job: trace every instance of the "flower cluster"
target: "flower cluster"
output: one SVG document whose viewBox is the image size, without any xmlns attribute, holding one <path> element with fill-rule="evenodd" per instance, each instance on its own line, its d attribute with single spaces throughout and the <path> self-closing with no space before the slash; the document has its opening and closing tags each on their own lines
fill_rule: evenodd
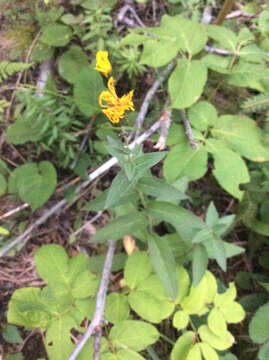
<svg viewBox="0 0 269 360">
<path fill-rule="evenodd" d="M 99 103 L 101 107 L 103 112 L 113 124 L 119 123 L 120 119 L 124 118 L 125 111 L 129 110 L 134 111 L 134 105 L 132 101 L 133 94 L 133 90 L 119 98 L 116 93 L 114 84 L 116 80 L 111 76 L 108 81 L 108 90 L 102 91 L 99 97 Z M 96 70 L 97 70 L 107 77 L 110 72 L 111 72 L 112 68 L 108 58 L 108 51 L 98 51 L 96 58 Z"/>
</svg>

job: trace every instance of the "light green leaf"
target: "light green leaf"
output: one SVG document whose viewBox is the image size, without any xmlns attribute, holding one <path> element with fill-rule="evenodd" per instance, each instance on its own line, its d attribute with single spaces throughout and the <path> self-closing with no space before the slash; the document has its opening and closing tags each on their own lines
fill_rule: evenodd
<svg viewBox="0 0 269 360">
<path fill-rule="evenodd" d="M 174 300 L 176 300 L 178 293 L 178 282 L 176 264 L 173 254 L 169 246 L 170 244 L 156 234 L 154 232 L 153 235 L 148 238 L 149 253 L 152 264 L 168 295 Z"/>
<path fill-rule="evenodd" d="M 125 320 L 127 320 L 129 316 L 130 310 L 128 303 L 127 297 L 119 293 L 113 292 L 108 295 L 106 299 L 105 310 L 105 319 L 114 324 L 115 323 Z"/>
<path fill-rule="evenodd" d="M 183 311 L 178 311 L 174 314 L 173 321 L 173 326 L 178 329 L 176 330 L 181 330 L 187 327 L 187 326 L 189 322 L 189 316 Z"/>
<path fill-rule="evenodd" d="M 171 353 L 171 360 L 186 360 L 189 352 L 193 345 L 193 342 L 195 338 L 196 334 L 192 331 L 188 331 L 183 334 L 183 335 L 179 337 L 174 346 Z"/>
<path fill-rule="evenodd" d="M 207 325 L 203 325 L 199 327 L 198 332 L 200 337 L 202 341 L 208 344 L 214 348 L 218 350 L 225 350 L 229 348 L 233 345 L 234 341 L 232 334 L 228 331 L 220 337 L 216 335 L 211 331 Z"/>
<path fill-rule="evenodd" d="M 196 287 L 193 286 L 191 287 L 189 295 L 182 300 L 180 304 L 182 307 L 184 312 L 188 314 L 199 314 L 199 313 L 203 308 L 205 304 L 205 302 L 207 291 L 207 280 L 205 276 L 204 276 L 202 280 Z"/>
<path fill-rule="evenodd" d="M 42 161 L 39 165 L 32 163 L 27 163 L 15 169 L 12 173 L 9 179 L 9 191 L 13 193 L 14 192 L 18 192 L 21 199 L 23 201 L 30 204 L 33 211 L 34 211 L 48 200 L 53 193 L 55 188 L 57 184 L 57 175 L 56 171 L 54 167 L 51 162 L 46 161 Z"/>
<path fill-rule="evenodd" d="M 139 251 L 135 251 L 128 257 L 124 270 L 124 278 L 129 288 L 132 289 L 136 288 L 139 283 L 148 278 L 153 271 L 152 263 L 151 262 L 146 252 Z"/>
<path fill-rule="evenodd" d="M 198 179 L 202 177 L 206 173 L 207 169 L 207 151 L 205 146 L 201 144 L 199 146 L 197 149 L 192 149 L 189 143 L 186 140 L 185 142 L 177 145 L 172 148 L 169 153 L 164 162 L 163 170 L 166 180 L 170 183 L 174 182 L 178 178 L 186 175 L 190 181 Z"/>
<path fill-rule="evenodd" d="M 192 125 L 199 130 L 202 131 L 206 130 L 209 127 L 211 127 L 215 125 L 217 121 L 217 117 L 218 117 L 216 108 L 211 104 L 205 101 L 201 101 L 197 103 L 196 103 L 189 108 L 188 111 L 188 117 Z"/>
<path fill-rule="evenodd" d="M 258 355 L 258 359 L 261 360 L 268 360 L 269 356 L 269 344 L 264 344 L 259 350 Z"/>
<path fill-rule="evenodd" d="M 79 254 L 75 256 L 69 260 L 68 273 L 68 278 L 70 283 L 73 283 L 80 274 L 87 269 L 87 258 L 85 254 L 83 253 L 79 253 Z"/>
<path fill-rule="evenodd" d="M 210 312 L 208 318 L 208 326 L 211 331 L 216 335 L 222 337 L 220 336 L 225 335 L 226 331 L 227 331 L 227 327 L 225 319 L 222 313 L 219 309 L 215 308 L 213 308 Z"/>
<path fill-rule="evenodd" d="M 160 67 L 165 65 L 171 61 L 177 54 L 178 50 L 178 48 L 174 42 L 166 41 L 148 40 L 143 43 L 143 52 L 140 61 L 141 64 L 145 64 L 149 66 L 156 67 Z"/>
<path fill-rule="evenodd" d="M 82 272 L 72 284 L 72 294 L 74 298 L 84 298 L 95 295 L 97 293 L 99 282 L 99 278 L 94 275 L 87 270 L 83 272 Z"/>
<path fill-rule="evenodd" d="M 144 35 L 137 34 L 133 33 L 131 33 L 129 34 L 120 40 L 119 47 L 125 46 L 128 45 L 132 45 L 137 46 L 141 44 L 142 44 L 148 40 L 148 36 Z"/>
<path fill-rule="evenodd" d="M 188 272 L 187 271 L 183 266 L 178 266 L 177 271 L 178 280 L 179 284 L 178 287 L 179 289 L 177 298 L 176 303 L 180 303 L 187 295 L 189 292 L 190 281 Z"/>
<path fill-rule="evenodd" d="M 206 224 L 211 227 L 212 227 L 218 223 L 219 217 L 219 216 L 213 201 L 211 201 L 207 209 L 206 216 Z"/>
<path fill-rule="evenodd" d="M 132 308 L 138 315 L 144 319 L 153 323 L 159 323 L 164 319 L 169 317 L 174 310 L 175 306 L 171 300 L 167 295 L 157 275 L 153 275 L 148 278 L 140 283 L 137 288 L 131 291 L 128 297 L 129 304 Z"/>
<path fill-rule="evenodd" d="M 75 346 L 71 341 L 70 336 L 70 332 L 71 328 L 76 327 L 76 323 L 72 317 L 68 315 L 58 318 L 54 319 L 51 323 L 46 333 L 46 349 L 50 360 L 66 360 L 71 354 Z"/>
<path fill-rule="evenodd" d="M 240 322 L 244 319 L 245 315 L 245 312 L 242 306 L 238 303 L 234 301 L 233 302 L 225 306 L 220 308 L 220 310 L 223 315 L 225 319 L 228 323 L 236 323 Z"/>
<path fill-rule="evenodd" d="M 165 221 L 169 223 L 175 227 L 178 233 L 182 236 L 183 240 L 187 241 L 191 241 L 194 235 L 197 231 L 197 229 L 201 229 L 205 227 L 204 223 L 201 219 L 185 209 L 183 207 L 168 203 L 164 202 L 158 202 L 154 201 L 154 202 L 149 203 L 147 210 L 149 214 L 159 221 Z"/>
<path fill-rule="evenodd" d="M 6 229 L 0 226 L 0 234 L 1 236 L 5 236 L 9 235 L 9 231 Z"/>
<path fill-rule="evenodd" d="M 116 348 L 120 348 L 124 349 L 128 348 L 135 351 L 140 351 L 144 349 L 148 346 L 156 342 L 159 337 L 159 333 L 153 325 L 146 323 L 142 321 L 132 320 L 126 320 L 116 324 L 111 330 L 109 335 L 109 339 L 113 344 Z"/>
<path fill-rule="evenodd" d="M 37 328 L 41 328 L 45 330 L 47 326 L 50 319 L 50 315 L 47 311 L 45 304 L 42 303 L 40 295 L 42 290 L 39 288 L 29 287 L 19 289 L 14 292 L 9 302 L 9 306 L 7 315 L 8 323 L 23 326 L 27 329 Z"/>
<path fill-rule="evenodd" d="M 217 293 L 217 288 L 218 288 L 216 279 L 213 274 L 209 271 L 206 271 L 205 276 L 207 283 L 207 291 L 205 299 L 205 302 L 208 304 L 212 303 Z"/>
<path fill-rule="evenodd" d="M 89 66 L 89 62 L 88 62 L 86 54 L 83 52 L 79 46 L 73 45 L 66 52 L 62 54 L 58 61 L 58 70 L 61 76 L 67 81 L 72 84 L 76 81 L 79 74 L 83 69 Z"/>
<path fill-rule="evenodd" d="M 255 63 L 263 63 L 266 57 L 267 56 L 265 52 L 261 50 L 258 46 L 254 44 L 250 44 L 240 49 L 239 56 L 244 60 Z"/>
<path fill-rule="evenodd" d="M 68 268 L 68 256 L 66 252 L 62 246 L 54 244 L 50 244 L 48 245 L 44 245 L 36 251 L 35 256 L 35 262 L 38 275 L 43 279 L 48 282 L 55 283 L 62 283 L 60 282 L 67 283 L 68 281 L 68 274 L 67 276 Z"/>
<path fill-rule="evenodd" d="M 264 134 L 261 129 L 257 126 L 256 122 L 249 118 L 249 117 L 237 115 L 224 115 L 219 118 L 216 126 L 212 129 L 212 133 L 214 137 L 223 141 L 230 147 L 235 151 L 247 158 L 254 161 L 260 162 L 264 162 L 269 160 L 269 153 L 268 149 L 264 145 L 264 140 L 265 142 Z"/>
<path fill-rule="evenodd" d="M 69 42 L 71 38 L 72 34 L 72 31 L 70 27 L 65 25 L 59 24 L 50 24 L 42 27 L 42 34 L 39 40 L 44 43 L 50 46 L 57 47 L 61 47 L 66 46 Z"/>
<path fill-rule="evenodd" d="M 198 343 L 194 345 L 190 350 L 186 358 L 186 360 L 202 360 L 202 357 L 199 344 Z"/>
<path fill-rule="evenodd" d="M 202 342 L 200 343 L 199 343 L 202 353 L 203 356 L 205 360 L 219 360 L 218 354 L 216 352 L 211 346 L 206 343 Z"/>
<path fill-rule="evenodd" d="M 199 284 L 203 277 L 207 268 L 208 262 L 208 255 L 206 250 L 204 246 L 199 244 L 198 244 L 194 246 L 193 257 L 192 268 L 193 282 L 193 286 L 197 286 Z"/>
<path fill-rule="evenodd" d="M 179 59 L 177 66 L 169 78 L 168 85 L 169 92 L 171 97 L 171 107 L 177 109 L 183 109 L 189 107 L 198 100 L 202 93 L 207 79 L 207 69 L 201 61 L 197 60 L 189 61 L 185 59 Z"/>
<path fill-rule="evenodd" d="M 265 8 L 259 16 L 258 19 L 258 27 L 260 32 L 263 33 L 268 33 L 269 31 L 269 12 L 268 8 Z"/>
<path fill-rule="evenodd" d="M 107 241 L 111 239 L 117 240 L 122 238 L 125 234 L 131 234 L 137 230 L 138 228 L 143 229 L 146 225 L 146 219 L 144 215 L 140 212 L 134 212 L 126 215 L 122 215 L 108 223 L 93 236 L 90 238 L 89 242 L 103 242 Z"/>
<path fill-rule="evenodd" d="M 213 173 L 220 185 L 228 192 L 235 197 L 241 200 L 243 196 L 243 192 L 239 188 L 240 184 L 249 182 L 250 179 L 247 167 L 240 155 L 233 151 L 228 148 L 222 141 L 212 139 L 208 139 L 206 143 L 208 151 L 212 153 L 214 160 L 214 164 L 215 170 L 213 170 Z"/>
<path fill-rule="evenodd" d="M 269 303 L 264 304 L 266 305 L 261 306 L 252 318 L 249 325 L 249 335 L 253 342 L 261 344 L 268 340 L 269 338 Z"/>
<path fill-rule="evenodd" d="M 228 289 L 224 292 L 226 293 L 218 294 L 216 294 L 214 301 L 214 305 L 217 307 L 221 308 L 228 305 L 232 303 L 236 297 L 236 288 L 234 282 L 230 282 L 229 285 Z"/>
<path fill-rule="evenodd" d="M 224 57 L 219 55 L 213 54 L 206 54 L 201 60 L 206 67 L 214 71 L 218 72 L 222 74 L 230 74 L 229 65 L 231 61 L 232 58 L 230 56 Z"/>
<path fill-rule="evenodd" d="M 99 103 L 99 96 L 101 91 L 105 89 L 102 78 L 98 71 L 94 70 L 95 69 L 89 67 L 88 69 L 83 69 L 78 76 L 75 82 L 74 87 L 74 98 L 77 105 L 81 112 L 88 117 L 92 116 L 92 115 L 101 111 Z"/>
<path fill-rule="evenodd" d="M 209 37 L 213 38 L 217 42 L 219 46 L 235 52 L 237 43 L 237 38 L 234 32 L 226 27 L 218 25 L 209 25 L 207 28 Z"/>
</svg>

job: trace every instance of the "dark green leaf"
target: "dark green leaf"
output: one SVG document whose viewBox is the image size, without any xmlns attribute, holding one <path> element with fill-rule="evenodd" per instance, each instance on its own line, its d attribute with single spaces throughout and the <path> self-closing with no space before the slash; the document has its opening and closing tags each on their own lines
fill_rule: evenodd
<svg viewBox="0 0 269 360">
<path fill-rule="evenodd" d="M 192 268 L 193 282 L 193 286 L 197 286 L 199 284 L 203 277 L 207 268 L 208 262 L 208 255 L 206 249 L 203 245 L 199 244 L 194 247 L 193 256 Z"/>
</svg>

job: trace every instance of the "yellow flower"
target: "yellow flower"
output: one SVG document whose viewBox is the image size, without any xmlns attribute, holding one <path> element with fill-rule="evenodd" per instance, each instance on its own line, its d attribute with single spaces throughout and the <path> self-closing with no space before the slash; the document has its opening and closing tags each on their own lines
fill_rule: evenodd
<svg viewBox="0 0 269 360">
<path fill-rule="evenodd" d="M 99 103 L 101 107 L 103 112 L 113 124 L 119 122 L 124 116 L 125 111 L 131 110 L 134 111 L 134 106 L 132 100 L 133 94 L 133 90 L 128 93 L 129 94 L 124 95 L 120 98 L 117 96 L 114 85 L 115 80 L 111 76 L 108 81 L 108 89 L 110 90 L 102 91 L 99 97 Z M 105 102 L 106 104 L 102 103 Z"/>
<path fill-rule="evenodd" d="M 110 72 L 111 72 L 112 68 L 112 67 L 108 58 L 108 52 L 106 51 L 98 51 L 96 55 L 96 65 L 95 69 L 100 72 L 105 76 L 107 77 Z"/>
</svg>

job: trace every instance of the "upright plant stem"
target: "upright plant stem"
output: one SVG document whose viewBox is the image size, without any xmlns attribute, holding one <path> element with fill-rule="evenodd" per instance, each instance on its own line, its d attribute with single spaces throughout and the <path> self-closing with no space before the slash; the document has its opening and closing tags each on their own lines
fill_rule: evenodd
<svg viewBox="0 0 269 360">
<path fill-rule="evenodd" d="M 218 14 L 217 18 L 214 23 L 217 25 L 221 25 L 224 21 L 227 15 L 231 10 L 234 4 L 234 0 L 225 0 L 225 1 L 219 13 Z"/>
</svg>

